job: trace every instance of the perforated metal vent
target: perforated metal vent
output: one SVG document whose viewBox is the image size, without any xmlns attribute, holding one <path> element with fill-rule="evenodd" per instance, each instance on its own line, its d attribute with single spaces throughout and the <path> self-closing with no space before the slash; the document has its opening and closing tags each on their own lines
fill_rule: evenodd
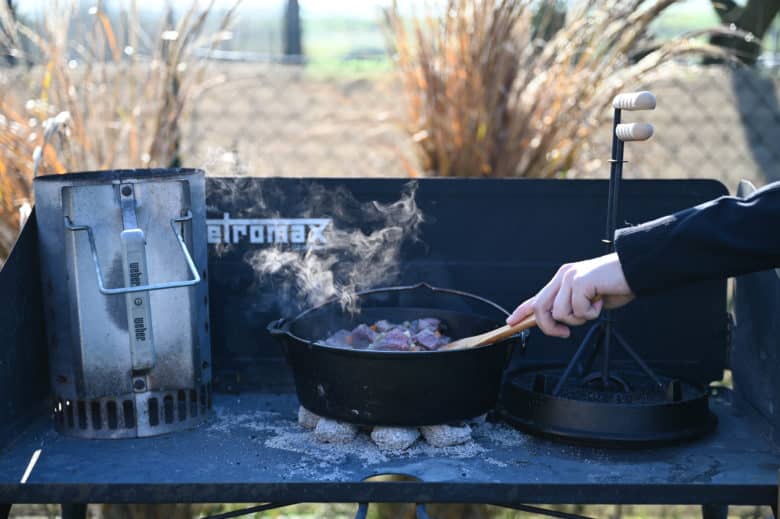
<svg viewBox="0 0 780 519">
<path fill-rule="evenodd" d="M 154 391 L 90 400 L 74 400 L 58 397 L 53 411 L 56 426 L 59 431 L 71 435 L 86 438 L 126 438 L 152 436 L 190 428 L 202 422 L 211 408 L 211 384 L 204 384 L 198 388 L 184 389 L 172 391 Z"/>
</svg>

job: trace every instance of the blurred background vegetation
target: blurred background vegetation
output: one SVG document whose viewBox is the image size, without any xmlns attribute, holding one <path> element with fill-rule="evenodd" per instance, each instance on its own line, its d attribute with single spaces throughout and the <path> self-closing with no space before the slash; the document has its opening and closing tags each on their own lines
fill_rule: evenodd
<svg viewBox="0 0 780 519">
<path fill-rule="evenodd" d="M 651 142 L 628 149 L 626 177 L 704 177 L 721 179 L 731 190 L 742 176 L 759 184 L 780 178 L 780 123 L 780 26 L 777 0 L 441 0 L 422 3 L 347 0 L 143 1 L 127 0 L 0 0 L 0 262 L 8 253 L 32 205 L 32 178 L 37 174 L 112 168 L 186 165 L 205 168 L 210 174 L 271 176 L 461 176 L 604 177 L 609 153 L 608 105 L 615 91 L 650 87 L 659 97 L 659 108 L 647 117 L 658 132 Z M 173 507 L 90 506 L 93 517 L 188 517 L 236 509 L 242 505 L 189 505 Z M 563 507 L 568 511 L 599 517 L 687 517 L 700 514 L 697 507 Z M 298 505 L 254 517 L 354 517 L 355 505 Z M 483 506 L 431 507 L 433 517 L 523 517 L 520 513 Z M 373 506 L 369 518 L 411 517 L 411 507 Z M 14 507 L 13 517 L 56 517 L 56 507 Z M 734 507 L 733 517 L 764 517 L 769 511 Z"/>
</svg>

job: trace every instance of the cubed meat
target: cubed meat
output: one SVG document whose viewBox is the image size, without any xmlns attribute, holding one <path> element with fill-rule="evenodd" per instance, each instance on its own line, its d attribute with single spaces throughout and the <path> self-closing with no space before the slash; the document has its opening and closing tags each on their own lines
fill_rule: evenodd
<svg viewBox="0 0 780 519">
<path fill-rule="evenodd" d="M 324 341 L 325 345 L 340 348 L 352 348 L 351 341 L 351 332 L 341 329 L 343 330 L 339 330 L 329 337 Z"/>
<path fill-rule="evenodd" d="M 400 324 L 395 324 L 385 320 L 380 320 L 369 326 L 365 324 L 360 324 L 351 331 L 345 330 L 338 330 L 322 342 L 326 345 L 339 348 L 365 349 L 394 351 L 428 351 L 435 350 L 451 341 L 449 337 L 443 336 L 439 328 L 441 324 L 440 320 L 435 318 L 424 318 L 412 321 L 405 321 Z"/>
<path fill-rule="evenodd" d="M 374 327 L 378 333 L 383 333 L 389 331 L 398 326 L 386 320 L 380 320 L 375 323 Z"/>
<path fill-rule="evenodd" d="M 437 332 L 427 328 L 424 328 L 415 334 L 413 338 L 415 343 L 422 347 L 425 350 L 434 350 L 438 348 L 440 344 L 439 340 L 441 335 Z"/>
<path fill-rule="evenodd" d="M 413 324 L 413 328 L 415 331 L 430 330 L 436 332 L 439 328 L 441 323 L 439 319 L 433 318 L 423 318 L 416 320 Z"/>
<path fill-rule="evenodd" d="M 407 331 L 395 328 L 379 336 L 375 342 L 371 345 L 371 349 L 377 350 L 396 351 L 410 351 L 413 345 L 411 337 Z"/>
<path fill-rule="evenodd" d="M 360 324 L 352 331 L 351 338 L 351 344 L 354 349 L 366 349 L 378 338 L 378 334 L 368 326 L 364 324 Z"/>
</svg>

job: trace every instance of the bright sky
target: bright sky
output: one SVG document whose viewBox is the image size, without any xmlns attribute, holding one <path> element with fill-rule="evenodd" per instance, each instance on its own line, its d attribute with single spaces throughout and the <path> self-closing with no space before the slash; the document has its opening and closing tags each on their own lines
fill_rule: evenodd
<svg viewBox="0 0 780 519">
<path fill-rule="evenodd" d="M 328 16 L 344 16 L 358 18 L 372 18 L 377 16 L 377 7 L 381 5 L 388 5 L 391 0 L 300 0 L 301 8 L 305 15 L 317 17 Z M 242 10 L 266 11 L 272 14 L 280 13 L 285 4 L 285 0 L 242 0 Z M 17 0 L 18 9 L 22 12 L 29 13 L 37 11 L 42 7 L 53 4 L 57 0 Z M 152 10 L 160 9 L 164 2 L 159 0 L 137 0 L 139 8 L 146 8 Z M 215 0 L 215 5 L 219 7 L 228 7 L 234 4 L 234 0 Z M 169 0 L 175 6 L 190 6 L 192 0 Z M 107 4 L 129 4 L 129 0 L 102 0 Z M 95 0 L 76 0 L 81 5 L 95 5 Z M 207 5 L 207 0 L 200 0 L 201 5 Z"/>
</svg>

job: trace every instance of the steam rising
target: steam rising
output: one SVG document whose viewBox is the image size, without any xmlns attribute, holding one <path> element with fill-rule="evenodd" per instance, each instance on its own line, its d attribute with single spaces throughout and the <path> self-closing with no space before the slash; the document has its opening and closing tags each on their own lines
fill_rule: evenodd
<svg viewBox="0 0 780 519">
<path fill-rule="evenodd" d="M 303 217 L 332 217 L 334 222 L 325 233 L 327 240 L 325 245 L 313 242 L 310 234 L 304 251 L 295 251 L 276 246 L 261 249 L 245 257 L 261 283 L 268 283 L 276 298 L 283 308 L 317 305 L 335 297 L 343 308 L 351 312 L 358 311 L 356 292 L 392 282 L 400 273 L 400 252 L 405 240 L 416 240 L 423 217 L 415 201 L 417 184 L 411 181 L 405 187 L 400 200 L 386 205 L 377 202 L 359 203 L 346 189 L 327 189 L 317 184 L 312 185 L 306 199 L 306 208 Z"/>
</svg>

